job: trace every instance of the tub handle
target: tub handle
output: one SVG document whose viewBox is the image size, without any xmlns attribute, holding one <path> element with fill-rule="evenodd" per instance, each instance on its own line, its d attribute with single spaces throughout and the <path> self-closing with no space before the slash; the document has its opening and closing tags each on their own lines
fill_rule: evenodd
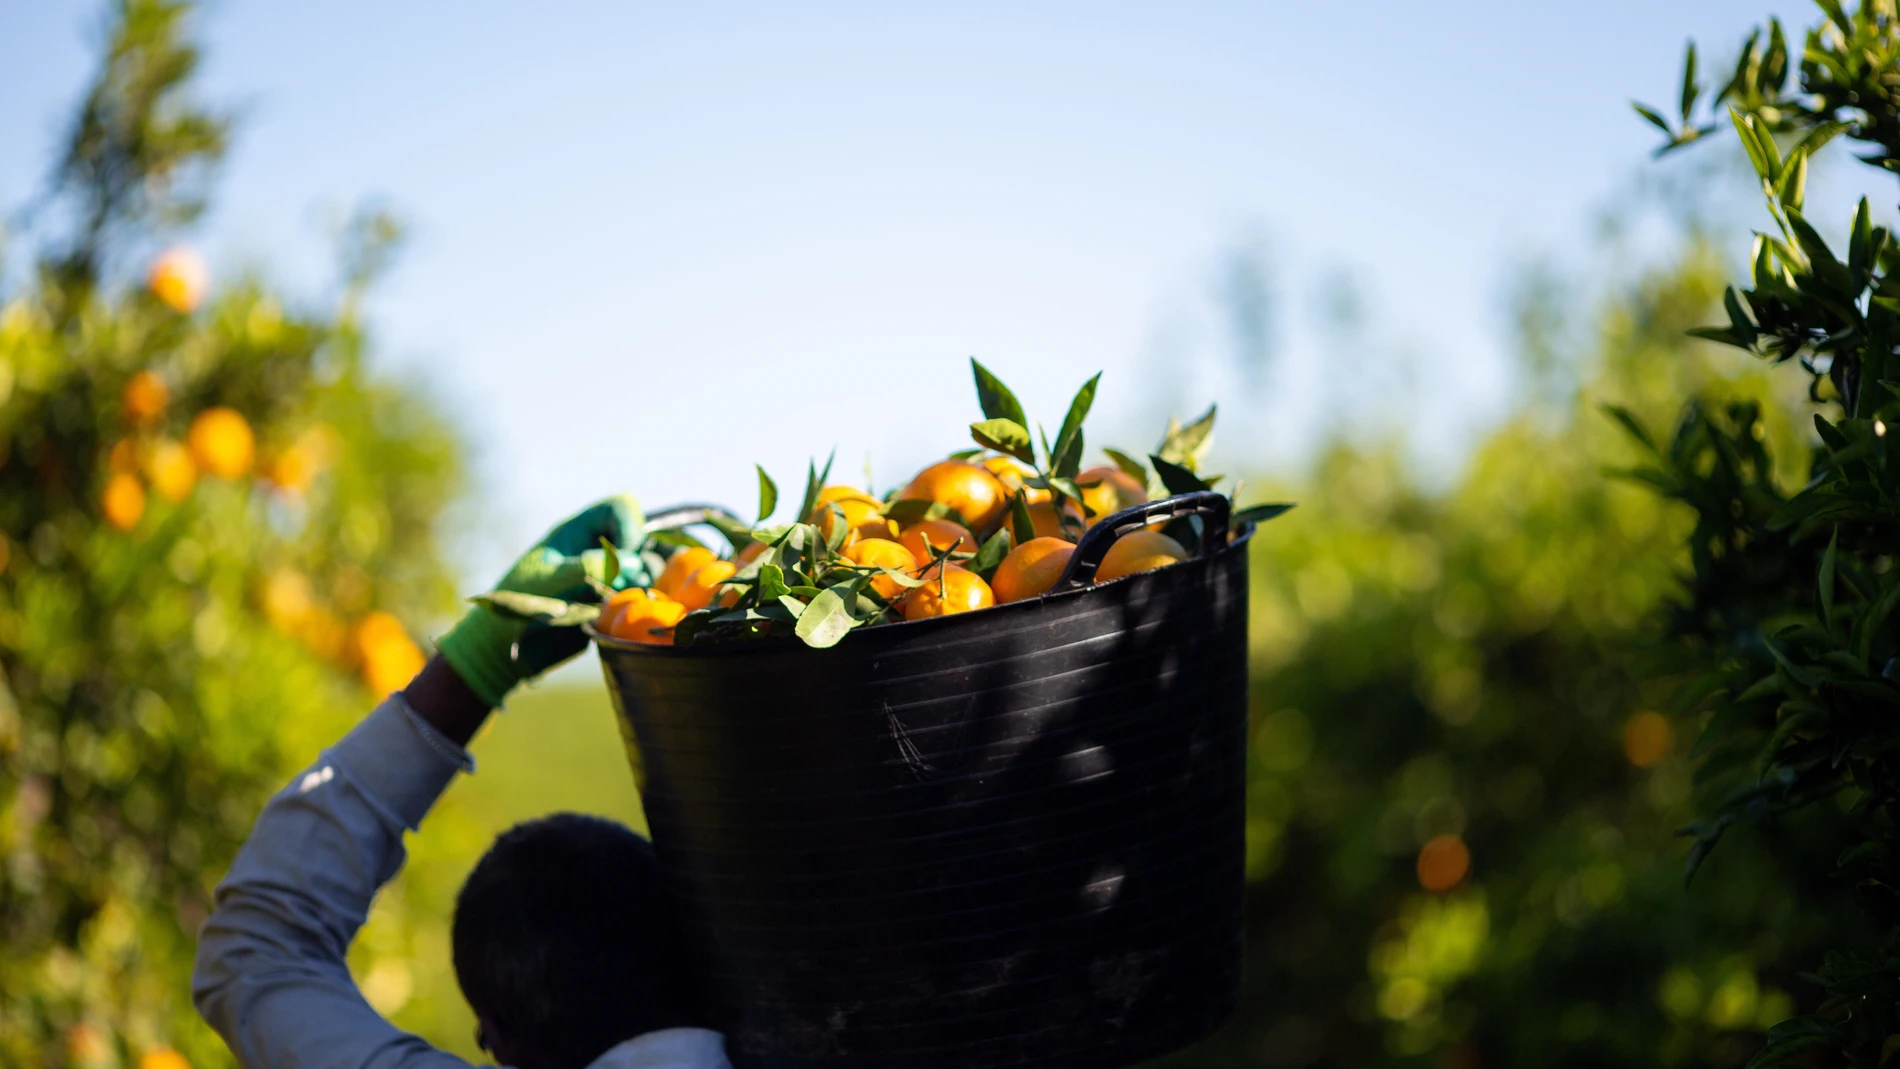
<svg viewBox="0 0 1900 1069">
<path fill-rule="evenodd" d="M 747 523 L 725 508 L 709 504 L 682 504 L 661 509 L 647 514 L 645 518 L 645 526 L 649 529 L 671 529 L 706 523 L 713 519 L 719 519 L 740 527 L 750 527 Z"/>
<path fill-rule="evenodd" d="M 1078 589 L 1090 585 L 1109 549 L 1121 536 L 1157 522 L 1193 515 L 1202 516 L 1203 523 L 1198 556 L 1209 556 L 1226 546 L 1231 505 L 1225 494 L 1209 491 L 1196 491 L 1149 502 L 1116 512 L 1094 524 L 1080 539 L 1061 578 L 1054 586 L 1053 591 Z"/>
</svg>

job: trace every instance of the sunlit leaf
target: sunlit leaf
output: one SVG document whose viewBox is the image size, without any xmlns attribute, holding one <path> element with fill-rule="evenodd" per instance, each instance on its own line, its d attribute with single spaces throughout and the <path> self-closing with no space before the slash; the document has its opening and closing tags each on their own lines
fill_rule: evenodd
<svg viewBox="0 0 1900 1069">
<path fill-rule="evenodd" d="M 759 482 L 759 492 L 758 523 L 763 523 L 775 510 L 778 498 L 778 491 L 775 483 L 761 466 L 755 465 Z"/>
<path fill-rule="evenodd" d="M 1034 445 L 1029 432 L 1020 422 L 1006 418 L 991 418 L 971 425 L 970 430 L 975 441 L 986 448 L 1009 455 L 1032 465 L 1035 460 Z"/>
<path fill-rule="evenodd" d="M 795 633 L 800 639 L 813 648 L 826 648 L 834 645 L 848 633 L 855 622 L 843 598 L 836 588 L 827 588 L 817 594 L 798 617 Z"/>
<path fill-rule="evenodd" d="M 1007 419 L 1025 428 L 1029 422 L 1019 401 L 1006 385 L 973 357 L 971 363 L 981 410 L 987 419 Z"/>
<path fill-rule="evenodd" d="M 1142 485 L 1147 486 L 1149 479 L 1149 473 L 1145 465 L 1131 456 L 1121 451 L 1111 448 L 1104 448 L 1103 452 L 1112 460 L 1123 473 L 1128 475 Z"/>
</svg>

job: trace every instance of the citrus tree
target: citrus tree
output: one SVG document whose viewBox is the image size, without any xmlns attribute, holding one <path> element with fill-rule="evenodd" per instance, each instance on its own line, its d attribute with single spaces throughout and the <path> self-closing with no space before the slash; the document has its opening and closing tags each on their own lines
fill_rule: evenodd
<svg viewBox="0 0 1900 1069">
<path fill-rule="evenodd" d="M 421 666 L 416 630 L 448 608 L 453 592 L 437 548 L 443 510 L 459 483 L 459 442 L 427 398 L 377 376 L 365 363 L 360 299 L 396 237 L 389 219 L 364 215 L 345 234 L 343 298 L 335 309 L 300 308 L 254 278 L 215 286 L 198 255 L 166 241 L 201 212 L 230 124 L 187 93 L 198 55 L 186 36 L 186 6 L 172 0 L 125 0 L 114 9 L 102 61 L 35 218 L 32 262 L 0 296 L 0 1064 L 140 1065 L 155 1069 L 229 1061 L 188 1004 L 188 973 L 197 924 L 259 804 L 288 769 Z"/>
<path fill-rule="evenodd" d="M 1773 455 L 1756 434 L 1758 411 L 1746 405 L 1690 406 L 1666 439 L 1631 425 L 1651 457 L 1638 475 L 1695 511 L 1689 542 L 1693 571 L 1671 618 L 1679 668 L 1693 677 L 1687 707 L 1700 717 L 1701 817 L 1693 827 L 1692 872 L 1732 827 L 1799 816 L 1825 820 L 1847 838 L 1835 877 L 1857 891 L 1865 915 L 1836 918 L 1832 950 L 1814 966 L 1821 996 L 1813 1011 L 1776 1027 L 1755 1065 L 1794 1064 L 1819 1049 L 1832 1061 L 1874 1067 L 1900 1051 L 1900 655 L 1900 438 L 1889 430 L 1900 418 L 1900 250 L 1864 199 L 1845 217 L 1844 241 L 1825 240 L 1804 199 L 1811 157 L 1841 134 L 1862 145 L 1864 163 L 1900 171 L 1900 17 L 1893 0 L 1865 0 L 1852 15 L 1836 0 L 1818 0 L 1822 15 L 1796 55 L 1778 21 L 1750 34 L 1732 71 L 1714 90 L 1705 121 L 1693 45 L 1683 70 L 1677 122 L 1638 106 L 1667 136 L 1664 152 L 1733 129 L 1760 180 L 1769 218 L 1754 240 L 1747 283 L 1725 294 L 1726 323 L 1697 331 L 1702 336 L 1748 351 L 1803 378 L 1817 407 L 1805 451 L 1813 472 L 1803 485 L 1776 480 Z"/>
</svg>

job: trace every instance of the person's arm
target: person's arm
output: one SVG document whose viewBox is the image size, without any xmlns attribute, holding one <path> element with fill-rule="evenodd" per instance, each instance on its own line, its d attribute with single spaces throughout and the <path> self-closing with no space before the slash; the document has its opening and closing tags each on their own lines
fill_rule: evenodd
<svg viewBox="0 0 1900 1069">
<path fill-rule="evenodd" d="M 412 683 L 410 696 L 393 695 L 266 805 L 216 896 L 216 909 L 201 933 L 193 984 L 193 1001 L 247 1069 L 337 1067 L 351 1069 L 465 1069 L 468 1063 L 394 1027 L 367 1003 L 348 972 L 346 953 L 378 889 L 398 871 L 405 857 L 401 833 L 414 829 L 457 771 L 473 769 L 462 745 L 489 713 L 438 656 Z"/>
<path fill-rule="evenodd" d="M 405 860 L 402 832 L 415 829 L 458 770 L 473 771 L 464 746 L 512 687 L 584 649 L 585 638 L 573 629 L 538 632 L 477 607 L 438 642 L 439 651 L 401 694 L 391 696 L 266 805 L 215 896 L 215 910 L 201 931 L 193 979 L 193 1001 L 247 1069 L 466 1069 L 467 1063 L 397 1029 L 368 1005 L 348 972 L 346 953 L 377 892 Z M 625 584 L 639 579 L 637 554 L 624 554 L 622 576 L 600 577 L 600 537 L 631 548 L 642 538 L 638 508 L 625 496 L 597 505 L 559 526 L 518 561 L 497 588 L 572 598 L 589 598 L 588 574 Z"/>
</svg>

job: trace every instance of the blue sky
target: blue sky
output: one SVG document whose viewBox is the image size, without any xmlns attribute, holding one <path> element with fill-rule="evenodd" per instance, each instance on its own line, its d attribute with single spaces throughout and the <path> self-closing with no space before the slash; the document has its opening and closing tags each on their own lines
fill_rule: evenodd
<svg viewBox="0 0 1900 1069">
<path fill-rule="evenodd" d="M 1295 465 L 1350 388 L 1390 379 L 1386 404 L 1347 415 L 1353 434 L 1408 437 L 1441 465 L 1509 403 L 1507 292 L 1527 261 L 1586 257 L 1604 198 L 1643 176 L 1655 135 L 1629 112 L 1630 96 L 1667 104 L 1686 37 L 1725 59 L 1761 8 L 1690 0 L 1619 0 L 1586 5 L 1465 3 L 800 5 L 220 3 L 202 12 L 206 97 L 240 103 L 244 120 L 215 211 L 192 235 L 222 275 L 255 265 L 313 300 L 327 292 L 329 227 L 354 204 L 375 198 L 407 218 L 413 238 L 373 308 L 380 360 L 429 382 L 461 416 L 476 447 L 487 518 L 467 552 L 471 568 L 491 570 L 542 527 L 590 499 L 628 487 L 650 504 L 708 498 L 749 505 L 755 459 L 792 484 L 808 456 L 838 446 L 842 471 L 870 461 L 880 489 L 963 442 L 974 407 L 964 360 L 974 354 L 1014 384 L 1032 412 L 1056 421 L 1073 387 L 1099 369 L 1101 442 L 1147 447 L 1167 412 L 1221 399 L 1225 463 L 1257 469 Z M 37 189 L 92 62 L 98 4 L 0 3 L 0 204 L 18 205 Z M 1275 310 L 1271 367 L 1252 389 L 1228 369 L 1230 334 L 1216 296 L 1224 262 L 1245 248 L 1264 249 Z M 1358 342 L 1327 342 L 1323 310 L 1347 286 L 1367 313 Z"/>
</svg>

